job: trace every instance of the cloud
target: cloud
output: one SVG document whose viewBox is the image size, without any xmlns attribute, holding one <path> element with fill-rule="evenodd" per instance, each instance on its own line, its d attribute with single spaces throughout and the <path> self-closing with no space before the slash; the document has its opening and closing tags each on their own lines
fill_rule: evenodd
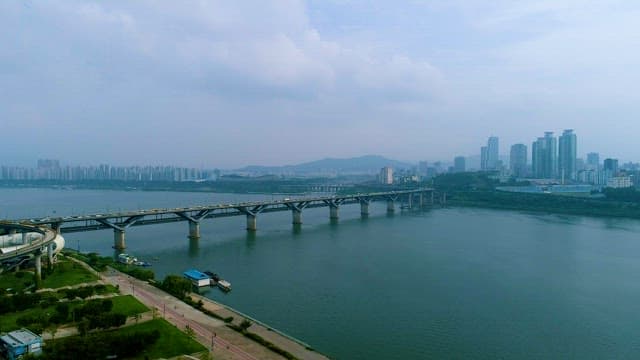
<svg viewBox="0 0 640 360">
<path fill-rule="evenodd" d="M 0 1 L 0 119 L 14 132 L 26 131 L 35 135 L 25 142 L 11 141 L 0 144 L 0 152 L 12 149 L 90 163 L 98 158 L 115 162 L 142 162 L 156 155 L 166 162 L 191 163 L 205 154 L 212 154 L 205 163 L 293 162 L 327 156 L 355 155 L 370 152 L 414 160 L 477 152 L 476 145 L 493 133 L 522 143 L 555 126 L 576 128 L 576 132 L 598 134 L 598 118 L 611 115 L 633 128 L 630 118 L 638 99 L 638 37 L 634 36 L 640 8 L 630 1 L 536 1 L 530 0 L 485 2 L 453 1 L 367 2 L 277 0 L 228 2 L 220 0 L 175 2 L 71 0 L 63 2 L 23 1 Z M 466 148 L 454 148 L 445 134 L 454 134 Z M 70 139 L 80 139 L 87 147 L 79 155 Z M 167 148 L 168 143 L 182 148 L 181 155 Z M 284 132 L 288 140 L 271 142 L 267 138 L 281 139 Z M 368 139 L 354 144 L 356 138 Z"/>
<path fill-rule="evenodd" d="M 188 86 L 185 76 L 200 84 L 203 78 L 210 82 L 206 89 L 217 90 L 218 95 L 226 95 L 224 87 L 231 85 L 251 92 L 252 87 L 270 89 L 278 96 L 288 93 L 294 98 L 298 92 L 318 94 L 338 93 L 341 97 L 353 90 L 398 92 L 423 99 L 437 92 L 436 85 L 442 76 L 435 68 L 423 60 L 414 60 L 404 55 L 396 55 L 384 58 L 346 47 L 335 41 L 326 40 L 309 23 L 304 4 L 299 1 L 261 1 L 250 6 L 220 1 L 189 1 L 178 4 L 151 2 L 134 3 L 124 2 L 72 2 L 60 4 L 43 4 L 35 1 L 28 7 L 12 6 L 18 17 L 30 23 L 24 31 L 36 36 L 50 36 L 57 40 L 55 46 L 31 47 L 25 55 L 29 58 L 59 57 L 67 64 L 73 64 L 78 71 L 105 73 L 117 80 L 127 76 L 154 78 L 158 77 L 177 78 L 181 86 Z M 171 86 L 177 85 L 172 81 L 166 81 Z M 264 90 L 260 95 L 268 96 Z"/>
</svg>

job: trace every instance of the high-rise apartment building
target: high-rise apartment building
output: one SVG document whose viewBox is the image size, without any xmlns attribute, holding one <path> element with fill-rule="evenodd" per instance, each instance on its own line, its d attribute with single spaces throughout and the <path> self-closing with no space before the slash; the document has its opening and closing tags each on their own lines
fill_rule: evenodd
<svg viewBox="0 0 640 360">
<path fill-rule="evenodd" d="M 552 132 L 545 132 L 545 136 L 537 139 L 532 145 L 532 171 L 534 177 L 539 178 L 551 179 L 557 177 L 558 166 L 557 153 L 557 141 Z"/>
<path fill-rule="evenodd" d="M 527 175 L 527 149 L 526 145 L 522 144 L 515 144 L 511 146 L 510 153 L 510 166 L 511 172 L 514 176 L 519 177 L 523 177 Z"/>
<path fill-rule="evenodd" d="M 494 136 L 489 137 L 487 144 L 487 166 L 489 170 L 494 170 L 498 169 L 499 155 L 499 138 Z"/>
<path fill-rule="evenodd" d="M 487 142 L 487 146 L 481 147 L 481 170 L 494 170 L 498 169 L 499 161 L 499 141 L 498 137 L 491 136 Z"/>
<path fill-rule="evenodd" d="M 564 130 L 563 134 L 559 137 L 558 170 L 558 176 L 563 180 L 576 180 L 577 171 L 576 168 L 576 162 L 577 138 L 572 129 Z"/>
<path fill-rule="evenodd" d="M 383 167 L 380 172 L 380 180 L 382 184 L 386 184 L 388 185 L 393 184 L 393 168 L 386 166 L 388 167 Z"/>
<path fill-rule="evenodd" d="M 462 172 L 466 171 L 466 161 L 464 156 L 458 156 L 454 158 L 454 164 L 453 171 L 456 172 Z"/>
<path fill-rule="evenodd" d="M 587 169 L 592 170 L 598 170 L 600 165 L 599 160 L 599 153 L 592 152 L 587 154 L 587 161 L 586 165 Z"/>
<path fill-rule="evenodd" d="M 609 173 L 612 176 L 616 176 L 618 172 L 618 159 L 617 159 L 608 158 L 604 160 L 603 169 L 604 171 Z"/>
<path fill-rule="evenodd" d="M 482 146 L 481 149 L 481 162 L 480 167 L 482 171 L 488 170 L 488 149 L 486 146 Z"/>
</svg>

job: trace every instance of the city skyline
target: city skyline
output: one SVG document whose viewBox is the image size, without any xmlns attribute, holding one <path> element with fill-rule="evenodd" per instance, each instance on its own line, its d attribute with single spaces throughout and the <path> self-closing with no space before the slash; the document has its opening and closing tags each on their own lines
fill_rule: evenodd
<svg viewBox="0 0 640 360">
<path fill-rule="evenodd" d="M 0 74 L 3 80 L 0 114 L 4 136 L 0 151 L 8 163 L 25 164 L 39 157 L 61 158 L 75 164 L 114 163 L 125 165 L 158 163 L 225 168 L 254 164 L 283 165 L 321 158 L 377 154 L 408 161 L 450 159 L 459 154 L 475 154 L 482 134 L 497 132 L 503 144 L 518 143 L 559 125 L 580 130 L 582 147 L 625 160 L 636 160 L 634 135 L 640 128 L 634 116 L 640 94 L 634 89 L 640 74 L 635 66 L 639 56 L 637 38 L 632 36 L 640 5 L 615 1 L 561 2 L 436 3 L 408 2 L 399 6 L 394 2 L 328 2 L 291 0 L 253 3 L 193 2 L 171 3 L 72 1 L 62 3 L 5 1 L 0 4 L 0 22 L 7 31 L 0 32 Z"/>
<path fill-rule="evenodd" d="M 356 158 L 362 156 L 381 156 L 390 160 L 411 163 L 415 165 L 425 161 L 432 163 L 439 162 L 447 164 L 455 164 L 455 158 L 461 157 L 465 158 L 466 170 L 482 170 L 482 152 L 462 155 L 454 150 L 454 155 L 448 158 L 429 158 L 423 157 L 416 161 L 412 161 L 404 159 L 394 159 L 379 153 L 371 154 L 359 154 L 353 157 L 328 157 L 308 159 L 299 163 L 286 162 L 282 165 L 265 163 L 251 163 L 243 164 L 232 167 L 190 166 L 176 163 L 164 163 L 156 161 L 145 163 L 124 164 L 103 162 L 99 163 L 76 163 L 66 160 L 54 159 L 50 156 L 46 156 L 29 159 L 25 164 L 17 164 L 7 161 L 1 162 L 0 166 L 11 166 L 28 168 L 37 163 L 39 165 L 41 161 L 54 161 L 63 166 L 74 167 L 97 167 L 104 165 L 119 167 L 173 167 L 177 168 L 210 169 L 233 170 L 248 166 L 289 166 L 326 159 L 343 159 Z M 533 165 L 533 147 L 526 146 L 527 141 L 519 141 L 512 143 L 506 143 L 503 147 L 499 147 L 500 136 L 492 135 L 484 138 L 488 145 L 480 147 L 489 149 L 490 145 L 496 151 L 499 158 L 493 161 L 498 162 L 511 159 L 512 147 L 516 145 L 524 145 L 527 152 L 527 165 Z M 626 159 L 613 154 L 607 154 L 591 149 L 587 149 L 578 152 L 575 145 L 573 150 L 576 160 L 582 160 L 586 166 L 590 164 L 590 156 L 601 163 L 605 158 L 613 158 L 621 163 L 629 163 L 640 162 L 640 159 Z M 556 140 L 555 150 L 556 164 L 555 168 L 559 171 L 560 151 L 560 135 Z M 564 129 L 563 134 L 572 134 L 574 141 L 576 136 L 573 129 Z M 469 159 L 478 159 L 478 168 L 469 165 Z M 555 131 L 544 131 L 545 135 L 550 134 L 554 137 Z M 511 163 L 507 161 L 501 165 L 511 168 Z M 584 141 L 581 136 L 580 143 Z M 535 140 L 535 135 L 530 137 Z M 575 168 L 576 164 L 571 165 Z"/>
</svg>

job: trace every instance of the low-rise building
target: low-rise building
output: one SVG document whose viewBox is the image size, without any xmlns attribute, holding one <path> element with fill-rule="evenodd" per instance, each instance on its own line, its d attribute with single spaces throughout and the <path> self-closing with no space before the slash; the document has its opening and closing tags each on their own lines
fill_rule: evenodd
<svg viewBox="0 0 640 360">
<path fill-rule="evenodd" d="M 0 357 L 9 360 L 15 360 L 27 354 L 40 354 L 42 350 L 42 338 L 27 329 L 22 329 L 20 330 L 16 330 L 0 336 Z"/>
<path fill-rule="evenodd" d="M 200 287 L 204 286 L 208 286 L 211 284 L 211 280 L 209 276 L 195 269 L 189 269 L 183 273 L 184 276 L 191 281 L 194 286 Z"/>
<path fill-rule="evenodd" d="M 631 177 L 627 176 L 621 176 L 617 177 L 612 177 L 607 180 L 607 187 L 614 188 L 628 188 L 633 186 L 633 183 Z"/>
</svg>

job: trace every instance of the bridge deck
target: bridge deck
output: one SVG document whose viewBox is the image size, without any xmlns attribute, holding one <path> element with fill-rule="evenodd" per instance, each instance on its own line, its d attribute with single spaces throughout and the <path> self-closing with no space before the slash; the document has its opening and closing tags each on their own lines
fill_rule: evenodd
<svg viewBox="0 0 640 360">
<path fill-rule="evenodd" d="M 99 214 L 56 217 L 49 217 L 38 219 L 23 219 L 16 222 L 37 225 L 48 225 L 65 233 L 99 230 L 112 228 L 122 231 L 127 227 L 185 221 L 198 222 L 203 219 L 244 215 L 255 215 L 265 212 L 271 212 L 320 207 L 337 207 L 342 205 L 373 201 L 390 200 L 432 192 L 432 188 L 419 188 L 419 189 L 335 196 L 327 196 L 309 197 L 264 201 L 245 202 L 230 204 L 217 204 L 187 207 L 139 210 Z"/>
</svg>

